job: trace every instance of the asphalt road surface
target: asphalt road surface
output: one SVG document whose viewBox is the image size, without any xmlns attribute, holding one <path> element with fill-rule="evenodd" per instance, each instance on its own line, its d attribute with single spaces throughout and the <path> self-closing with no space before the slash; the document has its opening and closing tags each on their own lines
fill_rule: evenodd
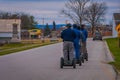
<svg viewBox="0 0 120 80">
<path fill-rule="evenodd" d="M 87 46 L 89 58 L 89 61 L 85 61 L 85 63 L 81 66 L 77 65 L 75 70 L 71 67 L 64 67 L 62 70 L 60 67 L 60 57 L 63 56 L 62 51 L 62 43 L 55 44 L 47 46 L 45 46 L 33 49 L 20 52 L 4 56 L 0 56 L 0 80 L 115 80 L 115 73 L 112 67 L 106 63 L 108 59 L 107 53 L 105 45 L 103 41 L 92 41 L 92 39 L 88 39 Z"/>
</svg>

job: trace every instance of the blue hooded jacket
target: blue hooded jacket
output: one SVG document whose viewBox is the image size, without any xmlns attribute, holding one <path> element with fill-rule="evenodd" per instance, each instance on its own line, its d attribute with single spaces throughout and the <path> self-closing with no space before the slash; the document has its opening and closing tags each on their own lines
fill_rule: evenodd
<svg viewBox="0 0 120 80">
<path fill-rule="evenodd" d="M 80 39 L 83 41 L 85 41 L 85 38 L 83 34 L 79 29 L 78 31 L 78 26 L 75 24 L 73 24 L 73 29 L 76 35 L 76 37 L 74 41 L 74 43 L 79 43 Z"/>
</svg>

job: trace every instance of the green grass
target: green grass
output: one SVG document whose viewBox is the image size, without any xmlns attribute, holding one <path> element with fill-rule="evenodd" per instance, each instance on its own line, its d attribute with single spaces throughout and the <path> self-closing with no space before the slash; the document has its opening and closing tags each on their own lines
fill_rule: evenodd
<svg viewBox="0 0 120 80">
<path fill-rule="evenodd" d="M 120 71 L 120 52 L 119 43 L 119 39 L 117 38 L 108 38 L 110 39 L 106 39 L 108 45 L 110 50 L 114 57 L 115 62 L 110 62 L 110 64 L 114 65 L 117 70 Z"/>
<path fill-rule="evenodd" d="M 0 47 L 0 56 L 13 53 L 21 51 L 30 49 L 38 47 L 47 45 L 57 43 L 55 42 L 44 42 L 46 43 L 42 43 L 38 44 L 39 43 L 35 44 L 25 44 L 21 43 L 11 44 L 5 44 L 4 46 Z"/>
</svg>

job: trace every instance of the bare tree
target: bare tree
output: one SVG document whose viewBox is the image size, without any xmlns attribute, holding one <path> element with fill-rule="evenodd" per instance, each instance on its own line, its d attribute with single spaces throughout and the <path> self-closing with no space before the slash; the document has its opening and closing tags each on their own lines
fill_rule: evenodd
<svg viewBox="0 0 120 80">
<path fill-rule="evenodd" d="M 82 24 L 84 16 L 83 18 L 84 14 L 84 12 L 86 4 L 91 0 L 68 0 L 68 1 L 65 5 L 65 9 L 62 10 L 61 13 L 70 18 L 70 20 L 71 18 L 73 22 L 78 24 Z"/>
<path fill-rule="evenodd" d="M 94 33 L 94 29 L 97 24 L 101 22 L 99 21 L 103 21 L 105 18 L 104 17 L 107 9 L 106 5 L 107 4 L 103 2 L 101 3 L 93 2 L 95 3 L 91 3 L 90 7 L 89 5 L 88 8 L 86 8 L 84 15 L 84 19 L 89 23 L 91 24 L 92 30 L 92 35 Z"/>
</svg>

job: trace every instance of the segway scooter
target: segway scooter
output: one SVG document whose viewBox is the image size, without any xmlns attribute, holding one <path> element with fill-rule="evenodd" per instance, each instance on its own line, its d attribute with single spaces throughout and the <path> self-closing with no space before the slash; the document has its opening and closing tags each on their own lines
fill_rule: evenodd
<svg viewBox="0 0 120 80">
<path fill-rule="evenodd" d="M 81 62 L 84 63 L 85 56 L 84 53 L 81 53 L 80 58 L 81 56 Z"/>
<path fill-rule="evenodd" d="M 87 62 L 88 60 L 88 53 L 84 53 L 84 58 Z"/>
<path fill-rule="evenodd" d="M 78 65 L 81 66 L 83 61 L 83 57 L 80 55 L 79 59 L 76 59 L 76 64 L 80 64 Z"/>
<path fill-rule="evenodd" d="M 60 68 L 63 68 L 63 66 L 73 66 L 73 68 L 76 68 L 76 61 L 74 57 L 72 61 L 70 61 L 70 56 L 68 51 L 68 58 L 67 59 L 69 60 L 65 61 L 63 57 L 61 57 L 60 62 Z"/>
<path fill-rule="evenodd" d="M 85 60 L 86 56 L 83 52 L 83 46 L 81 44 L 80 52 L 81 50 L 80 54 L 81 52 L 80 56 L 82 64 L 83 62 L 84 64 L 84 58 Z"/>
<path fill-rule="evenodd" d="M 79 64 L 80 67 L 84 61 L 84 58 L 83 55 L 81 54 L 81 52 L 79 53 L 79 55 L 78 55 L 75 53 L 76 56 L 76 64 Z M 79 57 L 78 56 L 79 56 Z"/>
</svg>

